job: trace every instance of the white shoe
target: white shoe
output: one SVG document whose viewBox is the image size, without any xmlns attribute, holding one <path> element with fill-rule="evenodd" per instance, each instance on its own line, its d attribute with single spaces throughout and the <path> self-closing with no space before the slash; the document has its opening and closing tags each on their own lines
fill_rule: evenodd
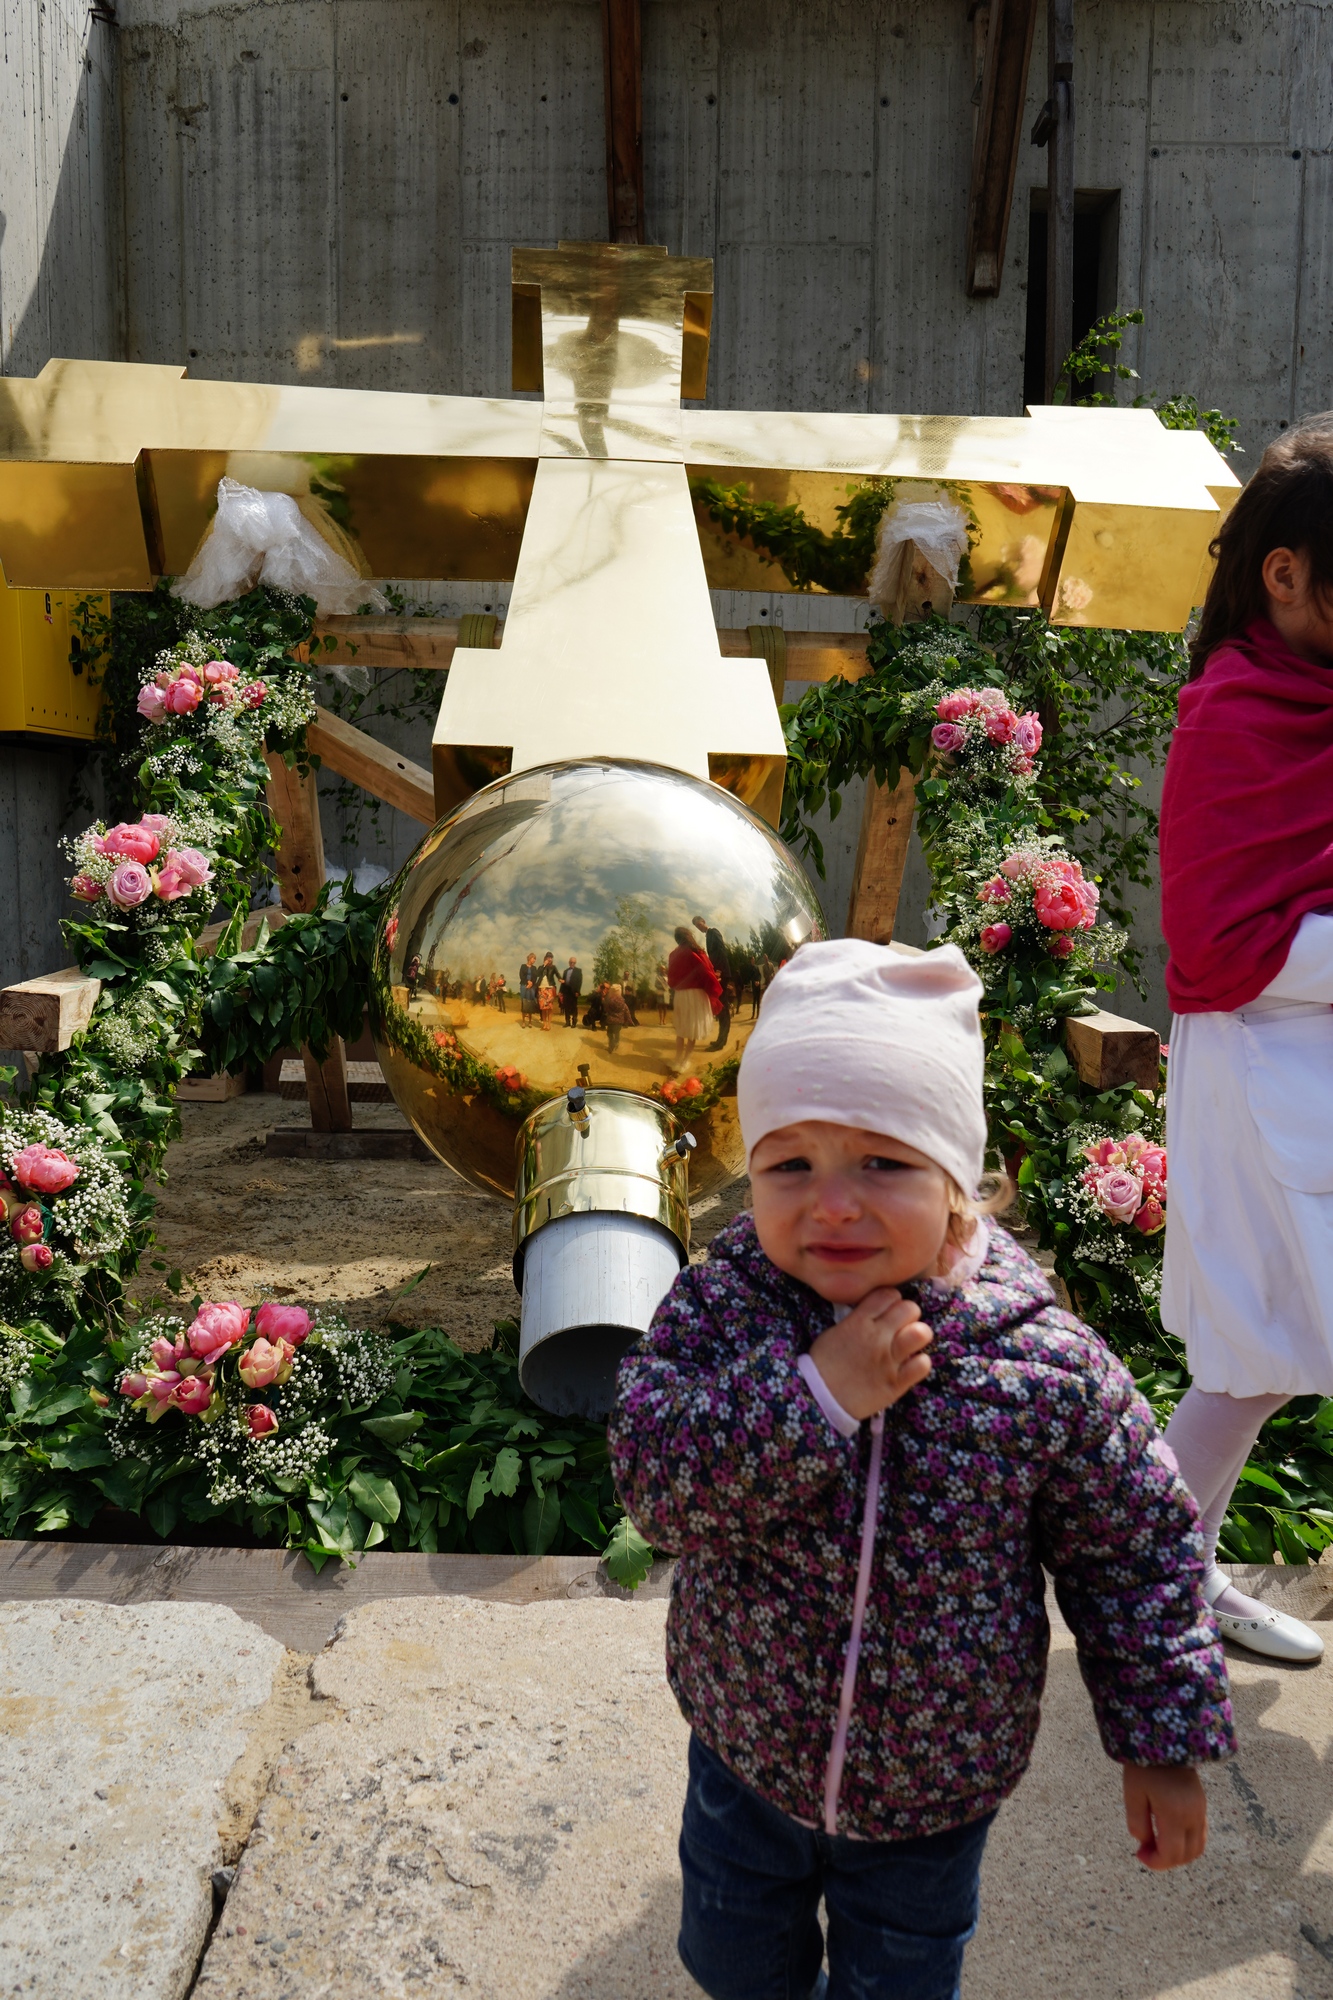
<svg viewBox="0 0 1333 2000">
<path fill-rule="evenodd" d="M 1249 1618 L 1232 1615 L 1213 1607 L 1213 1614 L 1222 1637 L 1258 1654 L 1295 1663 L 1311 1663 L 1320 1659 L 1324 1651 L 1324 1641 L 1307 1624 L 1279 1611 L 1268 1608 L 1262 1618 Z"/>
</svg>

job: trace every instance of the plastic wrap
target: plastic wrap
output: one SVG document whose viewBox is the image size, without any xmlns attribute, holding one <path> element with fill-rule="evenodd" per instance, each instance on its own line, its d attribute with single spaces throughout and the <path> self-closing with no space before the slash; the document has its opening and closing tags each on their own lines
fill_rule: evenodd
<svg viewBox="0 0 1333 2000">
<path fill-rule="evenodd" d="M 172 586 L 173 594 L 206 610 L 231 600 L 262 583 L 281 590 L 313 597 L 321 614 L 349 614 L 368 603 L 374 611 L 385 609 L 383 600 L 344 557 L 328 545 L 288 493 L 257 490 L 224 475 L 219 483 L 217 513 L 188 570 Z"/>
</svg>

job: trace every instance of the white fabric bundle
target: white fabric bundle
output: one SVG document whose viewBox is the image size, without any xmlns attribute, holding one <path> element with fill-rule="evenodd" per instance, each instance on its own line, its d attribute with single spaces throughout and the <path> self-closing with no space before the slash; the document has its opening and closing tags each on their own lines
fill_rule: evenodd
<svg viewBox="0 0 1333 2000">
<path fill-rule="evenodd" d="M 217 513 L 189 568 L 172 586 L 172 594 L 208 610 L 263 583 L 284 591 L 313 597 L 321 614 L 349 614 L 368 602 L 376 611 L 385 609 L 382 597 L 368 586 L 348 560 L 332 548 L 304 516 L 296 499 L 287 493 L 259 491 L 225 475 L 219 482 Z"/>
</svg>

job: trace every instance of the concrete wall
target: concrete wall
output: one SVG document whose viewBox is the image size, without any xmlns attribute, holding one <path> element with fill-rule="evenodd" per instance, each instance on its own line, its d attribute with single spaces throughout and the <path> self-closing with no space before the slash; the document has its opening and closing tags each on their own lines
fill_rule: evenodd
<svg viewBox="0 0 1333 2000">
<path fill-rule="evenodd" d="M 121 353 L 119 244 L 120 208 L 115 36 L 91 16 L 85 0 L 0 0 L 0 373 L 35 374 L 54 353 L 113 357 Z M 0 900 L 0 982 L 37 975 L 66 961 L 59 931 L 65 872 L 56 842 L 82 761 L 78 753 L 20 743 L 0 743 L 0 864 L 6 889 Z"/>
<path fill-rule="evenodd" d="M 510 247 L 606 233 L 599 0 L 117 0 L 118 29 L 97 26 L 74 0 L 0 0 L 3 367 L 29 373 L 53 352 L 184 362 L 199 376 L 507 395 Z M 1029 194 L 1045 177 L 1045 154 L 1023 147 L 1001 297 L 969 302 L 962 285 L 974 70 L 965 0 L 643 0 L 648 233 L 673 251 L 712 256 L 718 288 L 709 399 L 715 406 L 1014 413 L 1021 408 Z M 1075 12 L 1079 187 L 1119 190 L 1118 303 L 1143 307 L 1148 323 L 1125 352 L 1150 391 L 1190 391 L 1238 416 L 1249 466 L 1277 427 L 1333 401 L 1333 0 L 1080 0 Z M 717 605 L 721 622 L 846 625 L 849 607 L 831 600 L 728 598 Z M 830 845 L 829 915 L 841 919 L 859 806 L 851 795 Z M 433 590 L 439 609 L 504 608 L 502 587 Z M 416 835 L 387 812 L 381 862 L 400 860 Z M 1045 94 L 1045 49 L 1039 26 L 1025 130 Z M 425 762 L 426 725 L 382 730 Z M 920 925 L 918 866 L 903 911 L 909 935 Z"/>
</svg>

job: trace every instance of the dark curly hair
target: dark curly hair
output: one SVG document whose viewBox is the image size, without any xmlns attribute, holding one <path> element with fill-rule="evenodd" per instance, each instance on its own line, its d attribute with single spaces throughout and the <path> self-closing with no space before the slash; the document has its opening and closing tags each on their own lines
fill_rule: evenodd
<svg viewBox="0 0 1333 2000">
<path fill-rule="evenodd" d="M 1210 549 L 1217 563 L 1206 596 L 1197 633 L 1190 646 L 1191 680 L 1199 678 L 1210 654 L 1226 640 L 1239 636 L 1255 618 L 1267 615 L 1267 594 L 1261 571 L 1266 557 L 1275 548 L 1288 547 L 1309 557 L 1312 586 L 1320 598 L 1333 603 L 1333 411 L 1313 416 L 1284 433 L 1266 449 L 1253 476 L 1237 498 Z"/>
</svg>

